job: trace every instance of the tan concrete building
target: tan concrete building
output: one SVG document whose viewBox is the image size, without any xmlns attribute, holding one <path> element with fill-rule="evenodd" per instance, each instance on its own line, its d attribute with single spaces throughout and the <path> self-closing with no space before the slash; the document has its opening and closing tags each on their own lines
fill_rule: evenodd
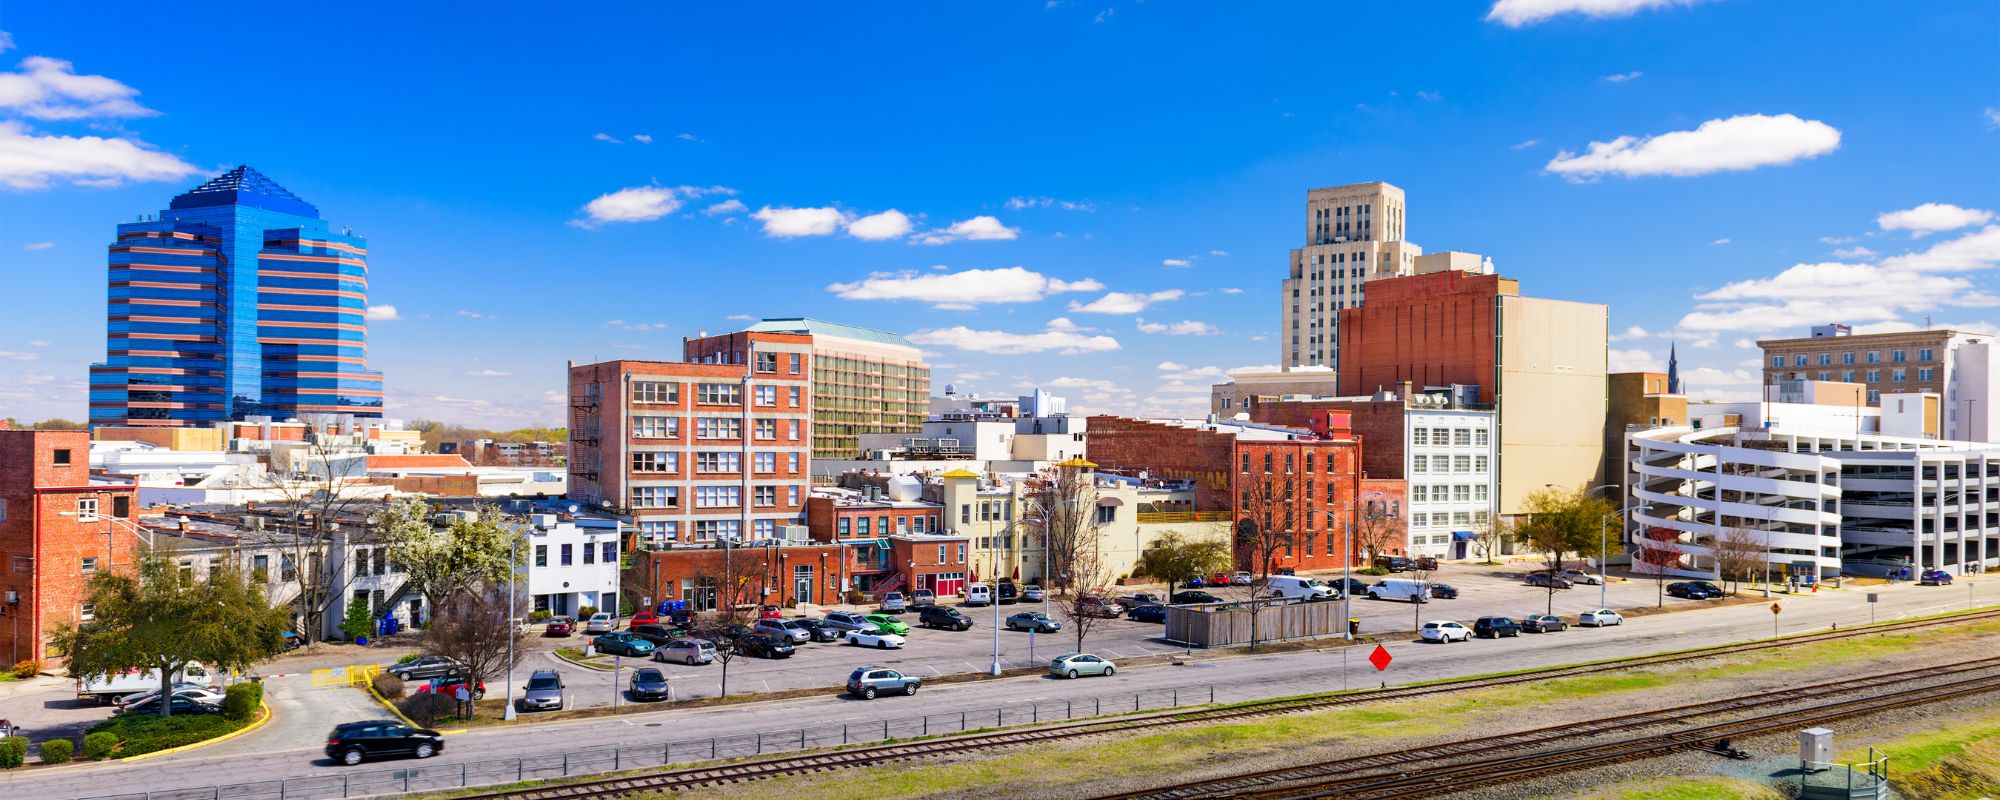
<svg viewBox="0 0 2000 800">
<path fill-rule="evenodd" d="M 1629 432 L 1688 424 L 1688 402 L 1668 372 L 1636 372 L 1614 373 L 1607 376 L 1607 416 L 1605 430 L 1605 462 L 1600 484 L 1621 484 L 1628 456 L 1627 437 Z"/>
<path fill-rule="evenodd" d="M 1941 396 L 1943 438 L 1965 441 L 1993 441 L 2000 426 L 2000 354 L 2000 338 L 1990 334 L 1944 329 L 1854 335 L 1849 325 L 1829 324 L 1814 326 L 1808 337 L 1759 340 L 1764 353 L 1763 382 L 1767 387 L 1788 380 L 1857 383 L 1865 386 L 1865 404 L 1880 405 L 1885 395 L 1931 393 Z"/>
<path fill-rule="evenodd" d="M 1211 412 L 1225 419 L 1233 418 L 1236 414 L 1250 412 L 1253 406 L 1253 398 L 1270 398 L 1299 395 L 1319 397 L 1335 395 L 1337 388 L 1337 373 L 1323 365 L 1283 369 L 1272 372 L 1243 373 L 1231 375 L 1229 380 L 1211 386 Z"/>
<path fill-rule="evenodd" d="M 1033 516 L 1023 475 L 990 480 L 963 469 L 938 476 L 939 494 L 945 513 L 945 531 L 968 538 L 971 567 L 982 582 L 1006 577 L 1024 585 L 1040 583 L 1046 563 L 1038 522 Z M 1099 476 L 1087 494 L 1099 527 L 1099 554 L 1109 578 L 1131 578 L 1144 552 L 1161 536 L 1170 531 L 1192 540 L 1230 541 L 1231 513 L 1224 511 L 1196 511 L 1194 485 L 1161 481 L 1144 481 L 1116 476 Z"/>
<path fill-rule="evenodd" d="M 1450 270 L 1490 273 L 1490 266 L 1476 254 L 1449 251 L 1425 257 L 1421 247 L 1406 240 L 1404 191 L 1396 186 L 1380 181 L 1308 190 L 1307 245 L 1291 250 L 1288 277 L 1282 281 L 1280 364 L 1290 367 L 1319 366 L 1338 369 L 1339 310 L 1359 306 L 1363 303 L 1365 283 L 1376 279 Z"/>
</svg>

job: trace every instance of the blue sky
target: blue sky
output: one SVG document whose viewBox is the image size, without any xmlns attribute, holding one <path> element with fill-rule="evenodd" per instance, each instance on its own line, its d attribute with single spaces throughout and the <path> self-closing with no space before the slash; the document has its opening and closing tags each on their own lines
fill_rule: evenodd
<svg viewBox="0 0 2000 800">
<path fill-rule="evenodd" d="M 113 23 L 62 4 L 11 4 L 0 23 L 0 272 L 0 416 L 83 418 L 86 365 L 103 355 L 104 254 L 115 223 L 160 210 L 170 197 L 239 162 L 255 166 L 371 241 L 371 364 L 387 373 L 391 415 L 504 426 L 560 421 L 564 359 L 677 358 L 680 337 L 739 326 L 741 317 L 807 315 L 912 334 L 933 354 L 937 382 L 999 394 L 1052 385 L 1086 410 L 1155 414 L 1203 411 L 1207 385 L 1229 369 L 1277 362 L 1278 282 L 1305 233 L 1302 197 L 1308 187 L 1386 179 L 1408 191 L 1408 236 L 1426 248 L 1478 251 L 1534 295 L 1610 304 L 1614 368 L 1656 367 L 1676 340 L 1697 395 L 1735 397 L 1753 392 L 1756 337 L 1799 334 L 1813 322 L 1994 327 L 2000 227 L 2000 5 L 1933 1 L 1887 13 L 1875 2 L 1560 0 L 1406 4 L 1086 2 L 729 5 L 720 10 L 633 6 L 590 13 L 495 5 L 473 14 L 408 3 L 309 10 L 223 3 L 203 7 L 198 26 L 172 3 L 119 7 Z"/>
</svg>

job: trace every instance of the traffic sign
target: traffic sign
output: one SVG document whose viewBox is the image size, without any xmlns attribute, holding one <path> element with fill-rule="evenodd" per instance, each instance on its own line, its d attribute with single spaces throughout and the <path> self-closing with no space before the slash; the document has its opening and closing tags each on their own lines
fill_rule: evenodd
<svg viewBox="0 0 2000 800">
<path fill-rule="evenodd" d="M 1772 613 L 1776 615 L 1780 613 L 1782 609 L 1781 605 L 1777 603 L 1773 603 L 1770 607 Z"/>
<path fill-rule="evenodd" d="M 1866 596 L 1866 602 L 1873 604 L 1879 602 L 1879 595 L 1876 593 L 1868 593 Z"/>
<path fill-rule="evenodd" d="M 1385 671 L 1393 659 L 1385 647 L 1378 645 L 1368 658 L 1369 662 L 1375 666 L 1378 671 Z"/>
</svg>

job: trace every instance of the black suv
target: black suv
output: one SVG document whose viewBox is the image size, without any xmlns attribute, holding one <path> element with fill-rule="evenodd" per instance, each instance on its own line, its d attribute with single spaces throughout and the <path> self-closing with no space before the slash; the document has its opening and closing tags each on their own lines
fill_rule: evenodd
<svg viewBox="0 0 2000 800">
<path fill-rule="evenodd" d="M 1222 602 L 1221 598 L 1204 591 L 1196 590 L 1192 590 L 1173 593 L 1171 599 L 1174 604 L 1197 604 Z"/>
<path fill-rule="evenodd" d="M 358 764 L 368 758 L 409 755 L 419 758 L 429 758 L 443 751 L 444 743 L 441 733 L 433 730 L 414 728 L 394 720 L 375 720 L 340 724 L 329 734 L 325 748 L 326 754 L 335 761 L 350 766 Z"/>
<path fill-rule="evenodd" d="M 735 639 L 736 651 L 741 654 L 771 659 L 789 658 L 794 653 L 796 648 L 789 638 L 783 639 L 773 635 L 759 633 Z"/>
<path fill-rule="evenodd" d="M 1415 567 L 1409 558 L 1398 556 L 1376 556 L 1372 563 L 1374 567 L 1392 572 L 1402 572 L 1409 571 Z"/>
<path fill-rule="evenodd" d="M 973 626 L 973 620 L 958 609 L 946 606 L 931 605 L 920 607 L 919 624 L 928 627 L 964 631 Z"/>
<path fill-rule="evenodd" d="M 1510 618 L 1498 616 L 1485 616 L 1477 619 L 1473 628 L 1474 635 L 1483 638 L 1499 638 L 1504 636 L 1517 637 L 1522 633 L 1521 625 Z"/>
<path fill-rule="evenodd" d="M 1712 592 L 1705 586 L 1696 582 L 1677 582 L 1666 585 L 1666 595 L 1674 597 L 1697 600 L 1703 600 L 1721 596 L 1720 591 Z"/>
<path fill-rule="evenodd" d="M 1010 581 L 1003 581 L 998 584 L 997 593 L 997 602 L 1003 605 L 1016 603 L 1019 596 L 1018 587 Z"/>
<path fill-rule="evenodd" d="M 809 632 L 809 639 L 813 642 L 835 642 L 840 639 L 845 629 L 834 626 L 822 619 L 814 618 L 800 618 L 795 620 Z"/>
</svg>

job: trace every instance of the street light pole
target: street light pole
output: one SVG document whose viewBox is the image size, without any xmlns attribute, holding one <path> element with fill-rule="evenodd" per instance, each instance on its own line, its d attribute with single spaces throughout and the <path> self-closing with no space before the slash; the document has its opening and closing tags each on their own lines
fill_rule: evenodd
<svg viewBox="0 0 2000 800">
<path fill-rule="evenodd" d="M 514 654 L 516 633 L 513 629 L 516 610 L 516 586 L 519 576 L 518 544 L 520 539 L 516 536 L 510 538 L 510 578 L 508 590 L 508 619 L 507 684 L 507 698 L 502 719 L 509 721 L 517 719 L 513 689 L 513 676 L 516 664 Z"/>
</svg>

